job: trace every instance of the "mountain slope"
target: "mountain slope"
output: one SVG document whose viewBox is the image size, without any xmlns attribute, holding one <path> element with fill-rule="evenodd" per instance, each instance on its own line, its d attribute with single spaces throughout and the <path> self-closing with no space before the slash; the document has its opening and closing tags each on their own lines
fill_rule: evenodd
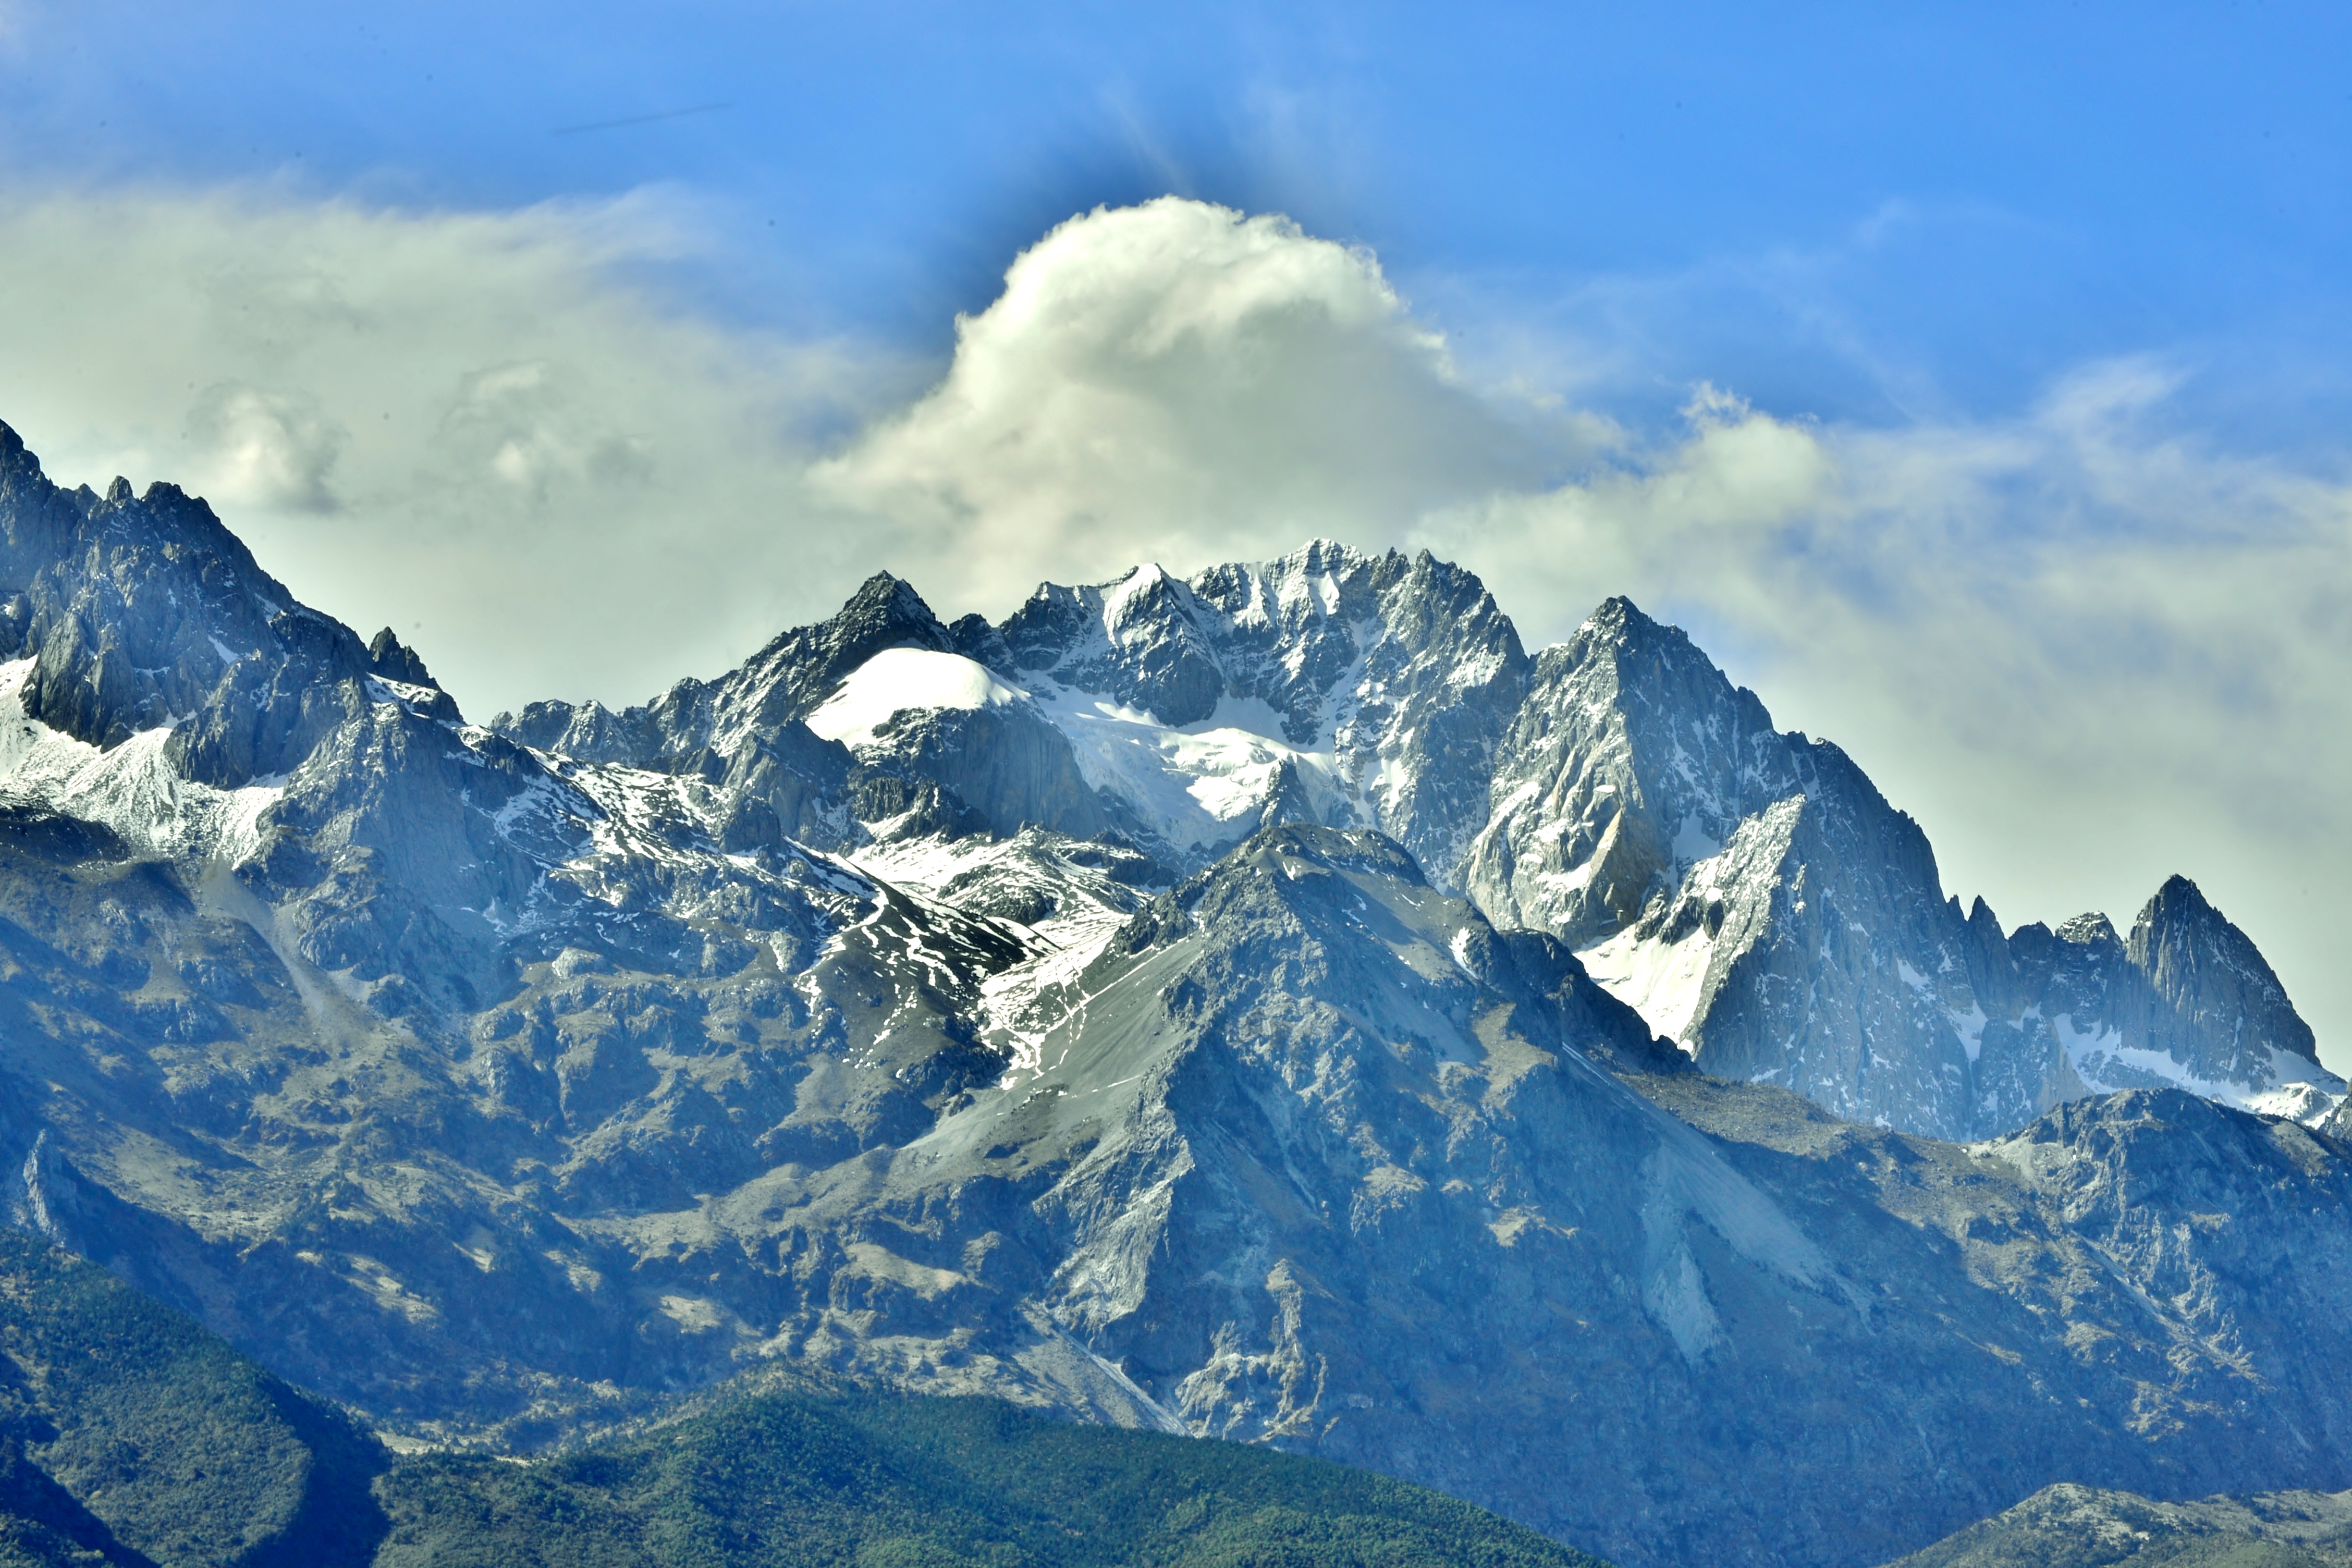
<svg viewBox="0 0 2352 1568">
<path fill-rule="evenodd" d="M 2068 1484 L 2050 1487 L 1996 1516 L 1910 1556 L 1889 1568 L 2104 1568 L 2126 1562 L 2136 1568 L 2339 1568 L 2352 1562 L 2352 1493 L 2287 1492 L 2168 1503 L 2132 1494 Z"/>
<path fill-rule="evenodd" d="M 1557 932 L 1578 948 L 1597 976 L 1713 1073 L 1792 1088 L 1843 1115 L 1947 1138 L 2008 1132 L 2059 1101 L 2123 1088 L 2174 1084 L 2250 1109 L 2318 1120 L 2344 1090 L 2252 943 L 2178 877 L 2149 901 L 2127 946 L 2095 915 L 2052 931 L 2032 924 L 2006 936 L 1981 901 L 1967 915 L 1943 895 L 1928 841 L 1833 744 L 1776 732 L 1755 694 L 1734 688 L 1685 637 L 1620 599 L 1604 604 L 1566 644 L 1545 651 L 1495 767 L 1492 815 L 1472 850 L 1465 885 L 1497 920 Z"/>
<path fill-rule="evenodd" d="M 856 1563 L 1067 1564 L 1491 1564 L 1495 1568 L 1605 1568 L 1605 1564 L 1437 1494 L 1366 1473 L 1243 1447 L 1049 1423 L 992 1401 L 932 1401 L 840 1387 L 716 1391 L 682 1417 L 535 1466 L 435 1455 L 395 1458 L 342 1415 L 276 1380 L 190 1321 L 35 1238 L 0 1230 L 0 1561 L 139 1568 L 263 1568 L 271 1564 L 533 1563 L 761 1565 Z"/>
<path fill-rule="evenodd" d="M 1607 1568 L 1603 1563 L 1441 1495 L 1356 1470 L 1231 1445 L 1047 1422 L 995 1401 L 805 1393 L 744 1395 L 654 1431 L 525 1468 L 481 1458 L 423 1458 L 394 1468 L 379 1489 L 392 1525 L 376 1561 L 385 1568 L 406 1564 L 609 1563 L 765 1565 L 1004 1563 L 1028 1568 L 1238 1568 L 1242 1563 L 1276 1568 Z"/>
<path fill-rule="evenodd" d="M 1971 1151 L 1836 1123 L 1790 1097 L 1667 1069 L 1678 1063 L 1547 938 L 1496 932 L 1380 838 L 1289 826 L 1146 908 L 1081 969 L 1037 986 L 979 1075 L 946 1076 L 971 1047 L 920 1033 L 906 1011 L 842 1016 L 840 1042 L 772 1062 L 790 1091 L 765 1147 L 736 1151 L 678 1100 L 589 1111 L 585 1134 L 478 1120 L 429 1141 L 393 1083 L 358 1107 L 336 1183 L 243 1254 L 199 1257 L 206 1292 L 238 1306 L 250 1343 L 378 1409 L 526 1437 L 535 1417 L 498 1392 L 499 1365 L 657 1387 L 772 1359 L 851 1368 L 932 1392 L 992 1392 L 1115 1420 L 1274 1442 L 1418 1479 L 1628 1561 L 1871 1562 L 1933 1537 L 2060 1473 L 2152 1490 L 2211 1490 L 2249 1476 L 2332 1485 L 2351 1412 L 2320 1368 L 2346 1364 L 2347 1152 L 2304 1131 L 2169 1091 L 2069 1108 L 2010 1142 Z M 27 1194 L 77 1246 L 135 1270 L 176 1243 L 52 1154 Z M 541 993 L 609 1008 L 609 1025 L 559 1009 L 559 1026 L 601 1042 L 651 984 L 586 967 Z M 537 1150 L 549 1177 L 506 1186 L 477 1219 L 435 1205 L 454 1181 L 488 1188 L 509 1152 Z M 408 1152 L 393 1167 L 363 1153 L 388 1138 Z M 434 1362 L 467 1372 L 469 1389 L 434 1380 Z"/>
<path fill-rule="evenodd" d="M 828 624 L 782 636 L 741 670 L 622 713 L 551 704 L 475 728 L 394 645 L 298 667 L 309 749 L 271 774 L 193 777 L 168 710 L 89 739 L 40 719 L 59 665 L 19 649 L 0 700 L 0 1138 L 8 1205 L 27 1224 L 190 1311 L 269 1366 L 411 1437 L 523 1453 L 615 1426 L 748 1369 L 825 1369 L 926 1393 L 984 1394 L 1085 1419 L 1297 1447 L 1430 1484 L 1627 1562 L 1868 1563 L 1916 1547 L 2063 1477 L 2154 1492 L 2344 1483 L 2346 1145 L 2243 1110 L 2307 1070 L 2306 1112 L 2330 1092 L 2260 955 L 2186 884 L 2168 885 L 2129 940 L 2099 919 L 2012 932 L 1942 898 L 1925 839 L 1836 749 L 1781 733 L 1682 638 L 1621 603 L 1531 663 L 1483 586 L 1444 563 L 1316 546 L 1265 565 L 1041 594 L 1003 625 L 940 625 L 906 584 L 878 577 Z M 68 557 L 16 560 L 71 600 L 89 558 L 156 604 L 191 605 L 245 561 L 195 501 L 60 500 L 23 459 L 9 505 L 93 534 Z M 1901 1127 L 2000 1136 L 1965 1146 Z"/>
<path fill-rule="evenodd" d="M 1550 931 L 1576 947 L 1603 983 L 1716 1073 L 1791 1087 L 1842 1114 L 1945 1138 L 1997 1135 L 2068 1098 L 2166 1082 L 2264 1112 L 2323 1119 L 2344 1091 L 2253 945 L 2177 878 L 2141 913 L 2149 934 L 2110 953 L 2088 922 L 2002 933 L 1992 915 L 1945 899 L 1927 837 L 1833 745 L 1777 731 L 1755 694 L 1734 689 L 1683 635 L 1612 599 L 1564 643 L 1528 661 L 1504 616 L 1473 577 L 1428 558 L 1368 557 L 1321 541 L 1275 563 L 1215 568 L 1183 583 L 1149 566 L 1103 587 L 1045 587 L 1001 625 L 940 626 L 903 582 L 877 576 L 831 623 L 785 636 L 717 684 L 688 683 L 621 718 L 547 703 L 496 725 L 527 742 L 611 758 L 610 730 L 639 736 L 627 761 L 667 767 L 691 752 L 707 776 L 738 779 L 747 749 L 808 752 L 812 723 L 849 755 L 824 842 L 845 847 L 1037 827 L 1087 839 L 1113 829 L 1174 872 L 1198 868 L 1260 826 L 1297 821 L 1380 829 L 1406 845 L 1437 885 L 1467 893 L 1499 924 Z M 809 819 L 801 771 L 782 808 Z"/>
<path fill-rule="evenodd" d="M 195 1325 L 96 1269 L 19 1232 L 0 1230 L 0 1441 L 7 1451 L 0 1503 L 16 1520 L 18 1551 L 37 1561 L 75 1562 L 84 1553 L 111 1563 L 177 1568 L 215 1564 L 367 1563 L 383 1520 L 369 1489 L 390 1458 L 346 1415 L 276 1379 Z"/>
</svg>

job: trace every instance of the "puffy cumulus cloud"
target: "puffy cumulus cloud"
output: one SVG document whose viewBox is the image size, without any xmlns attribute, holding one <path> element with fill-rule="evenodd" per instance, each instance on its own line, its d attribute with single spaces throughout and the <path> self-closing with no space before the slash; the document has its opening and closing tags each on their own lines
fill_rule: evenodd
<svg viewBox="0 0 2352 1568">
<path fill-rule="evenodd" d="M 635 279 L 712 242 L 688 205 L 659 194 L 500 213 L 404 212 L 250 188 L 206 193 L 12 194 L 0 200 L 0 252 L 9 258 L 0 328 L 0 411 L 63 483 L 170 479 L 207 498 L 272 570 L 309 600 L 369 631 L 387 622 L 410 637 L 471 710 L 483 713 L 551 693 L 639 700 L 683 673 L 721 669 L 784 625 L 828 612 L 877 558 L 839 518 L 817 523 L 802 496 L 812 428 L 833 425 L 908 375 L 903 356 L 772 340 L 670 309 Z"/>
<path fill-rule="evenodd" d="M 392 623 L 478 712 L 552 694 L 639 700 L 684 673 L 719 670 L 783 626 L 829 613 L 866 573 L 886 565 L 919 577 L 941 609 L 1004 612 L 1040 580 L 1105 579 L 1146 556 L 1182 568 L 1279 552 L 1317 532 L 1385 545 L 1430 509 L 1539 484 L 1546 471 L 1615 439 L 1609 426 L 1465 387 L 1438 336 L 1414 319 L 1368 253 L 1306 235 L 1289 222 L 1177 199 L 1075 216 L 1013 261 L 996 302 L 959 322 L 954 355 L 929 392 L 876 419 L 886 390 L 908 385 L 911 357 L 876 346 L 780 342 L 672 306 L 642 279 L 716 243 L 687 204 L 659 193 L 508 212 L 407 212 L 252 187 L 208 192 L 0 193 L 0 247 L 10 257 L 8 309 L 0 311 L 0 409 L 63 483 L 170 479 L 205 497 L 299 594 L 363 629 Z M 823 431 L 859 431 L 820 458 Z"/>
<path fill-rule="evenodd" d="M 2352 799 L 2341 787 L 2352 749 L 2352 484 L 2210 447 L 2166 422 L 2179 372 L 2145 360 L 2087 366 L 2018 417 L 1988 424 L 1861 430 L 1772 418 L 1709 392 L 1694 403 L 1685 437 L 1600 478 L 1433 515 L 1419 536 L 1488 576 L 1533 642 L 1565 635 L 1591 603 L 1618 592 L 1685 626 L 1770 705 L 1779 722 L 1839 741 L 1931 834 L 1951 889 L 1983 893 L 2009 924 L 2100 908 L 2125 924 L 2165 875 L 2186 872 L 2257 939 L 2316 1028 L 2333 1066 L 2352 1068 L 2352 980 L 2338 961 L 2335 889 L 2352 884 Z"/>
<path fill-rule="evenodd" d="M 1307 235 L 1287 220 L 1169 196 L 1134 208 L 1096 211 L 1063 224 L 1013 263 L 1000 298 L 979 314 L 959 320 L 954 362 L 938 387 L 814 471 L 827 498 L 889 522 L 946 569 L 945 594 L 974 607 L 1001 608 L 1046 577 L 1101 579 L 1146 556 L 1177 565 L 1266 554 L 1321 532 L 1375 542 L 1398 536 L 1425 510 L 1527 484 L 1606 430 L 1486 399 L 1459 383 L 1442 339 L 1413 319 L 1369 253 Z"/>
</svg>

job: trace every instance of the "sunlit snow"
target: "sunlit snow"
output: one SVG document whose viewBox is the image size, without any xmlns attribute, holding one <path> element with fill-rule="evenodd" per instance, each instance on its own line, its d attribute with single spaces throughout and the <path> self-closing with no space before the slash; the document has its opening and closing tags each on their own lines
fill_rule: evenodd
<svg viewBox="0 0 2352 1568">
<path fill-rule="evenodd" d="M 1592 981 L 1640 1014 L 1652 1029 L 1694 1053 L 1696 1047 L 1685 1039 L 1700 1007 L 1715 942 L 1702 928 L 1676 942 L 1642 938 L 1636 927 L 1627 927 L 1607 941 L 1578 953 Z"/>
<path fill-rule="evenodd" d="M 278 780 L 266 780 L 231 792 L 181 778 L 165 752 L 171 727 L 145 730 L 108 751 L 75 739 L 26 715 L 22 689 L 35 668 L 35 658 L 0 663 L 0 794 L 110 827 L 127 842 L 150 852 L 200 857 L 221 854 L 234 863 L 256 847 L 258 816 L 284 793 Z"/>
<path fill-rule="evenodd" d="M 1073 744 L 1082 774 L 1091 786 L 1109 791 L 1132 805 L 1154 831 L 1171 843 L 1189 848 L 1212 847 L 1233 842 L 1255 826 L 1285 762 L 1289 763 L 1318 808 L 1339 795 L 1329 750 L 1301 750 L 1272 737 L 1280 733 L 1277 714 L 1261 700 L 1224 700 L 1207 721 L 1183 727 L 1165 726 L 1151 713 L 1049 682 L 1038 695 L 1049 717 Z"/>
<path fill-rule="evenodd" d="M 2126 1045 L 2122 1031 L 2104 1023 L 2095 1030 L 2080 1029 L 2070 1014 L 2059 1014 L 2050 1020 L 2053 1031 L 2084 1086 L 2095 1093 L 2156 1086 L 2175 1087 L 2221 1103 L 2270 1115 L 2287 1116 L 2310 1123 L 2325 1119 L 2343 1095 L 2345 1082 L 2304 1058 L 2273 1047 L 2269 1087 L 2257 1088 L 2243 1082 L 2203 1079 L 2165 1052 Z"/>
<path fill-rule="evenodd" d="M 982 666 L 960 655 L 903 647 L 880 651 L 848 676 L 838 689 L 805 722 L 820 737 L 856 746 L 871 742 L 877 731 L 900 711 L 925 709 L 974 710 L 1020 701 L 1028 694 L 1002 681 Z"/>
</svg>

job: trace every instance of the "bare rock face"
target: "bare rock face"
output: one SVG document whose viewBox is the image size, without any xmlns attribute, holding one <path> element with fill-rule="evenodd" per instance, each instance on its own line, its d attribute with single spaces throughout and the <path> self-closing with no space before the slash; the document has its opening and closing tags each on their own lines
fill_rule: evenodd
<svg viewBox="0 0 2352 1568">
<path fill-rule="evenodd" d="M 1576 947 L 1596 976 L 1713 1073 L 1791 1088 L 1842 1115 L 1944 1138 L 1975 1138 L 2007 1132 L 2063 1100 L 2119 1088 L 2176 1084 L 2251 1108 L 2311 1119 L 2327 1115 L 2345 1085 L 2318 1064 L 2315 1041 L 2252 944 L 2178 877 L 2149 903 L 2127 944 L 2097 915 L 2053 931 L 2034 924 L 2006 937 L 1981 900 L 1967 917 L 1943 894 L 1927 838 L 1834 745 L 1775 731 L 1755 695 L 1732 687 L 1683 635 L 1612 599 L 1561 647 L 1547 650 L 1495 766 L 1491 815 L 1465 871 L 1467 891 L 1498 919 L 1555 932 Z"/>
<path fill-rule="evenodd" d="M 2129 963 L 2147 976 L 2153 1005 L 2147 1027 L 2150 1048 L 2180 1058 L 2193 1053 L 2212 1064 L 2211 1077 L 2227 1080 L 2251 1078 L 2274 1063 L 2288 1071 L 2316 1057 L 2314 1031 L 2294 1011 L 2278 979 L 2247 936 L 2216 911 L 2187 878 L 2170 878 L 2138 914 L 2126 946 Z"/>
<path fill-rule="evenodd" d="M 1835 747 L 1781 733 L 1686 640 L 1619 600 L 1534 661 L 1480 584 L 1445 563 L 1316 544 L 1275 563 L 1041 593 L 1003 624 L 940 625 L 907 584 L 877 576 L 831 622 L 782 636 L 740 669 L 625 710 L 548 703 L 473 727 L 396 637 L 359 638 L 284 598 L 198 501 L 58 493 L 10 436 L 0 443 L 0 596 L 14 641 L 0 686 L 0 1210 L 194 1313 L 268 1366 L 415 1436 L 525 1452 L 763 1367 L 825 1366 L 932 1393 L 991 1393 L 1074 1416 L 1290 1447 L 1434 1484 L 1620 1562 L 1869 1564 L 1916 1549 L 2058 1479 L 2162 1495 L 2352 1483 L 2352 1146 L 2262 1108 L 2322 1120 L 2335 1083 L 2252 942 L 2177 879 L 2122 937 L 2101 917 L 2015 931 L 1944 899 L 1926 838 Z"/>
<path fill-rule="evenodd" d="M 1773 730 L 1760 700 L 1730 685 L 1681 632 L 1649 622 L 1628 600 L 1612 599 L 1585 622 L 1568 643 L 1543 651 L 1495 768 L 1490 811 L 1473 851 L 1465 880 L 1484 905 L 1504 918 L 1584 947 L 1639 921 L 1652 901 L 1679 887 L 1692 864 L 1718 853 L 1747 819 L 1802 790 L 1788 739 Z"/>
</svg>

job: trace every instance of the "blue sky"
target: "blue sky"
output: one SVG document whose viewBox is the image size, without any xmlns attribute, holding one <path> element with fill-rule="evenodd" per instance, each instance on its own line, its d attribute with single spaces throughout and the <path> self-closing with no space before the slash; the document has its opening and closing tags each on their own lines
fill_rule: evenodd
<svg viewBox="0 0 2352 1568">
<path fill-rule="evenodd" d="M 2271 954 L 2338 1069 L 2352 1068 L 2352 1001 L 2338 894 L 2352 879 L 2352 9 L 2315 4 L 1431 6 L 415 5 L 387 9 L 0 0 L 0 412 L 65 482 L 171 478 L 200 489 L 298 594 L 366 629 L 394 623 L 478 715 L 547 694 L 627 701 L 722 668 L 887 566 L 948 612 L 1006 610 L 1027 584 L 1275 552 L 1313 533 L 1444 552 L 1481 571 L 1533 643 L 1560 637 L 1607 592 L 1683 624 L 1786 725 L 1836 738 L 1931 834 L 1953 891 L 1985 894 L 2007 922 L 2135 910 L 2168 873 L 2186 871 Z"/>
<path fill-rule="evenodd" d="M 719 243 L 675 279 L 717 310 L 795 328 L 858 331 L 944 352 L 950 315 L 986 305 L 1011 255 L 1071 213 L 1177 191 L 1253 211 L 1285 211 L 1315 234 L 1371 245 L 1406 293 L 1474 346 L 1496 314 L 1640 343 L 1643 375 L 1669 386 L 1708 376 L 1778 409 L 1861 419 L 2012 409 L 2081 359 L 2155 350 L 2188 359 L 2206 416 L 2288 445 L 2342 424 L 2352 184 L 2352 13 L 2323 5 L 1338 6 L 490 5 L 377 8 L 17 4 L 5 68 L 6 166 L 36 182 L 269 180 L 405 205 L 499 207 L 667 184 L 708 198 Z"/>
</svg>

